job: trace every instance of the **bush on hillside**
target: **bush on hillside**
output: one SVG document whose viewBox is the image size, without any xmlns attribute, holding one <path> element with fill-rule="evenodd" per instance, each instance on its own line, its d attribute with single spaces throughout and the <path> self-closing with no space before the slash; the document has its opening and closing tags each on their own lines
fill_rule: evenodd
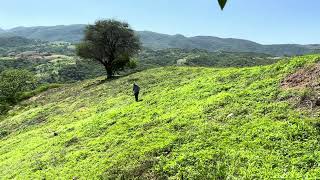
<svg viewBox="0 0 320 180">
<path fill-rule="evenodd" d="M 32 89 L 35 85 L 35 79 L 32 73 L 26 70 L 22 70 L 12 69 L 10 70 L 6 70 L 0 73 L 0 112 L 2 113 L 9 109 L 10 106 L 18 102 L 19 98 L 20 95 L 24 92 Z"/>
<path fill-rule="evenodd" d="M 18 100 L 18 101 L 22 101 L 37 95 L 50 89 L 58 88 L 62 86 L 62 84 L 59 84 L 54 83 L 50 84 L 44 84 L 39 86 L 35 89 L 30 91 L 23 92 L 19 95 Z"/>
</svg>

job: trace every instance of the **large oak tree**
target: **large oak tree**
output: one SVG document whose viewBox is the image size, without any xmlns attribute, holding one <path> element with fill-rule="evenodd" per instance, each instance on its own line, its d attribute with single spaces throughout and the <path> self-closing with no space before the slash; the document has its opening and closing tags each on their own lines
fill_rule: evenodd
<svg viewBox="0 0 320 180">
<path fill-rule="evenodd" d="M 104 66 L 107 73 L 108 78 L 112 77 L 115 71 L 121 69 L 130 62 L 130 58 L 136 54 L 140 49 L 140 42 L 134 31 L 130 27 L 128 23 L 122 22 L 115 20 L 99 20 L 93 25 L 87 25 L 85 32 L 85 36 L 82 42 L 77 45 L 77 53 L 80 57 L 98 62 Z"/>
</svg>

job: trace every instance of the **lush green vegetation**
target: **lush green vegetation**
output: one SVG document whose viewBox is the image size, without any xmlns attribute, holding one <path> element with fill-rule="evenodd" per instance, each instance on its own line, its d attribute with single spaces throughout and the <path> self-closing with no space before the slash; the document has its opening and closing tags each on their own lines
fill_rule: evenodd
<svg viewBox="0 0 320 180">
<path fill-rule="evenodd" d="M 28 99 L 49 89 L 56 88 L 62 86 L 59 84 L 43 84 L 37 80 L 33 73 L 27 70 L 23 69 L 8 69 L 0 72 L 0 115 L 4 115 L 14 106 L 18 103 L 24 100 Z"/>
<path fill-rule="evenodd" d="M 20 95 L 24 92 L 30 90 L 31 90 L 35 83 L 35 79 L 32 73 L 26 70 L 19 70 L 14 69 L 10 70 L 6 70 L 1 72 L 0 75 L 0 115 L 7 111 L 11 105 L 15 105 L 19 100 Z"/>
<path fill-rule="evenodd" d="M 293 73 L 301 67 L 309 67 L 319 61 L 320 56 L 313 55 L 283 60 L 275 64 L 257 67 L 233 68 L 166 67 L 148 70 L 110 81 L 105 81 L 104 77 L 72 84 L 40 94 L 18 105 L 0 120 L 0 176 L 4 179 L 52 179 L 58 177 L 62 179 L 78 178 L 83 179 L 112 179 L 116 178 L 175 179 L 269 179 L 273 178 L 302 179 L 314 179 L 320 176 L 320 149 L 319 108 L 299 108 L 300 99 L 307 94 L 296 90 L 282 89 L 279 84 L 287 75 Z M 135 103 L 132 96 L 131 87 L 133 82 L 138 82 L 142 89 L 142 102 Z"/>
</svg>

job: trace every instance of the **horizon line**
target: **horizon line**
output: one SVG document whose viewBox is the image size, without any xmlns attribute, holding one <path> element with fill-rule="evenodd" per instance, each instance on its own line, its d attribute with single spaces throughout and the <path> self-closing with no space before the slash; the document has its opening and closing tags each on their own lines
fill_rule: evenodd
<svg viewBox="0 0 320 180">
<path fill-rule="evenodd" d="M 133 31 L 140 32 L 148 32 L 155 33 L 163 35 L 176 36 L 182 36 L 186 38 L 201 37 L 207 37 L 223 39 L 231 39 L 247 41 L 261 45 L 267 45 L 265 46 L 272 45 L 313 45 L 320 45 L 320 41 L 319 43 L 305 43 L 307 44 L 301 43 L 269 43 L 271 44 L 266 43 L 262 43 L 248 39 L 243 38 L 229 37 L 220 37 L 212 35 L 195 35 L 189 36 L 184 34 L 178 33 L 177 34 L 163 33 L 150 30 L 135 30 Z M 26 26 L 17 26 L 10 28 L 1 28 L 0 26 L 0 30 L 3 30 L 7 32 L 13 29 L 22 28 L 32 28 L 49 27 L 68 26 L 75 26 L 80 25 L 85 26 L 90 24 L 91 23 L 85 24 L 81 24 L 67 24 L 49 25 L 44 25 Z M 0 34 L 2 33 L 1 31 Z"/>
</svg>

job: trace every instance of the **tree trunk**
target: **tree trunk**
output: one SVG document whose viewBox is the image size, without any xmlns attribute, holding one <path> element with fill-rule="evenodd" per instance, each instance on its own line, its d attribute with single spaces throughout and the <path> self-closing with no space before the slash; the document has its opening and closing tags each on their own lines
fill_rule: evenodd
<svg viewBox="0 0 320 180">
<path fill-rule="evenodd" d="M 113 77 L 113 74 L 112 65 L 106 65 L 105 68 L 107 72 L 107 79 L 109 79 Z"/>
</svg>

